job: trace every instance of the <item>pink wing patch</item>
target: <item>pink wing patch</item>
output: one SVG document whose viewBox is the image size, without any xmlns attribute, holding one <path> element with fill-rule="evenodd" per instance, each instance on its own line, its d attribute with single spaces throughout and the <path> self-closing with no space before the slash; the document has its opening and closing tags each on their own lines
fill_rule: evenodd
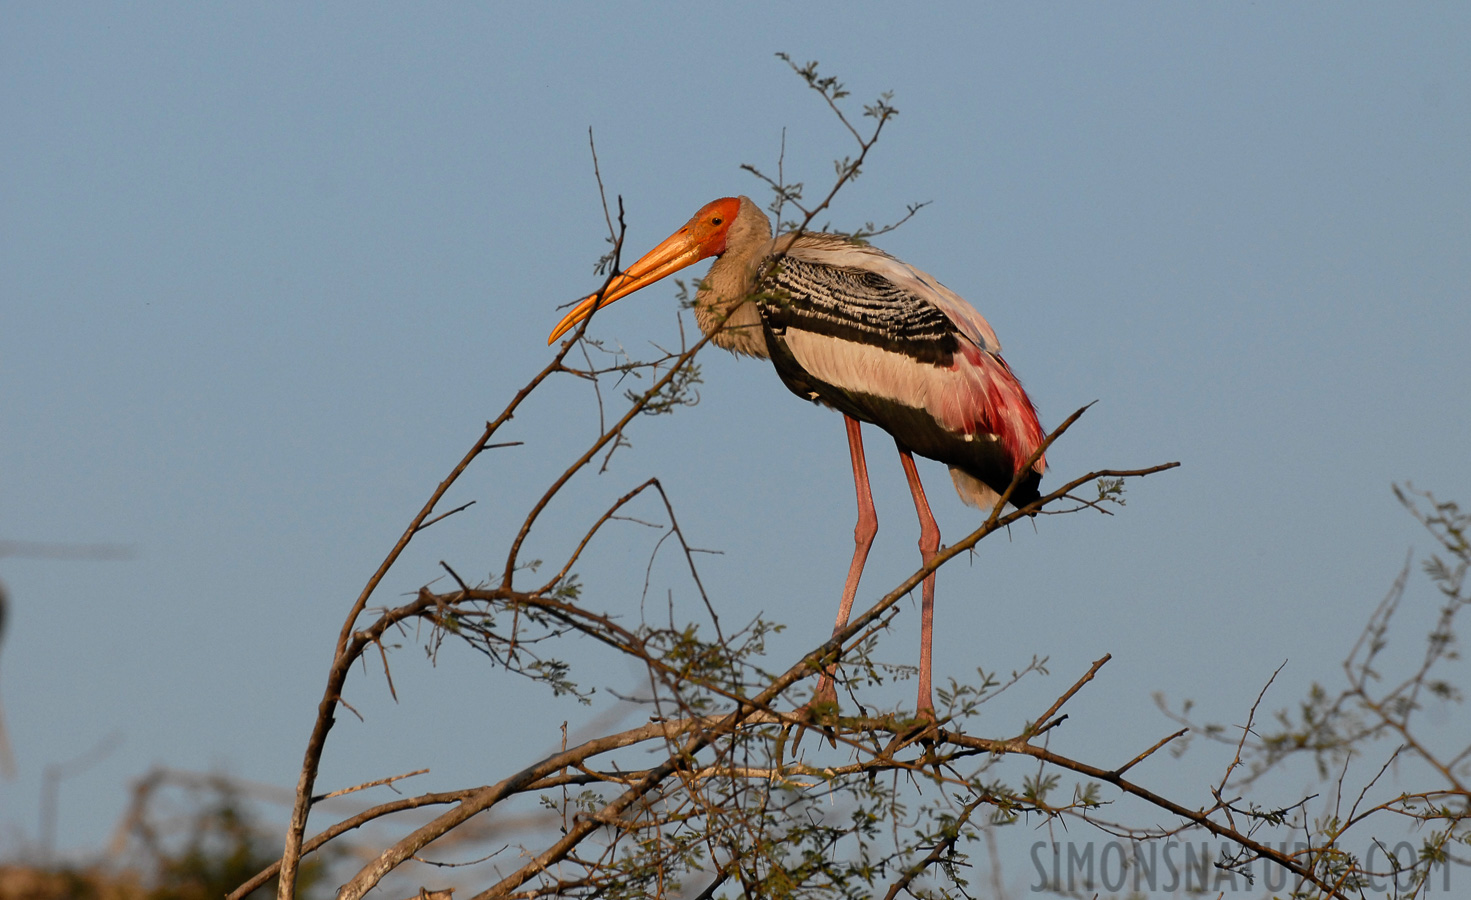
<svg viewBox="0 0 1471 900">
<path fill-rule="evenodd" d="M 948 378 L 949 388 L 940 399 L 939 408 L 930 411 L 944 427 L 968 436 L 995 435 L 1015 462 L 1018 472 L 1045 438 L 1035 408 L 1019 382 L 1002 358 L 962 341 L 960 354 L 950 368 L 957 377 Z M 1045 456 L 1037 460 L 1034 468 L 1040 473 L 1045 469 Z"/>
</svg>

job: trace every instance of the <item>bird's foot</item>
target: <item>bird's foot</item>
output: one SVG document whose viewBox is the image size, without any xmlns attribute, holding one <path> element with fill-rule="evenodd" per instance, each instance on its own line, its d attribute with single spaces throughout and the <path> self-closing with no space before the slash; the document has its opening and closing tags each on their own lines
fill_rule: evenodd
<svg viewBox="0 0 1471 900">
<path fill-rule="evenodd" d="M 836 748 L 836 740 L 833 726 L 837 723 L 840 711 L 834 682 L 824 675 L 811 699 L 794 710 L 794 717 L 801 721 L 792 747 L 794 754 L 799 747 L 808 727 L 821 728 L 832 746 Z"/>
<path fill-rule="evenodd" d="M 931 747 L 941 742 L 943 735 L 939 727 L 939 722 L 932 707 L 921 707 L 916 713 L 913 719 L 897 723 L 893 737 L 886 749 L 886 753 L 893 753 L 915 743 L 921 743 Z"/>
<path fill-rule="evenodd" d="M 796 715 L 816 724 L 832 724 L 838 717 L 840 710 L 835 683 L 829 678 L 824 676 L 808 702 L 797 708 Z"/>
</svg>

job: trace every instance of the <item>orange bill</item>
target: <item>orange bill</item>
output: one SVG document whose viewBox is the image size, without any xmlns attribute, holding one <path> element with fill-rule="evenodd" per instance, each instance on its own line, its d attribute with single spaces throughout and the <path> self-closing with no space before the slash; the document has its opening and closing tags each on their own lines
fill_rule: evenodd
<svg viewBox="0 0 1471 900">
<path fill-rule="evenodd" d="M 641 258 L 613 280 L 601 291 L 583 299 L 555 326 L 548 339 L 548 345 L 587 318 L 595 311 L 701 260 L 725 252 L 727 231 L 741 208 L 738 198 L 723 198 L 707 204 L 688 223 Z"/>
<path fill-rule="evenodd" d="M 595 311 L 693 264 L 710 255 L 685 229 L 681 229 L 629 267 L 624 273 L 613 279 L 603 291 L 589 296 L 576 304 L 555 327 L 548 338 L 549 345 Z"/>
</svg>

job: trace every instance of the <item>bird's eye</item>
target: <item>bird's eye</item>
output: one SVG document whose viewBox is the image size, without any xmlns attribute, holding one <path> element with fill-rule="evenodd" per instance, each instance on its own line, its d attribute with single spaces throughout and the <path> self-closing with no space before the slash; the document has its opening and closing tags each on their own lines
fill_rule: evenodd
<svg viewBox="0 0 1471 900">
<path fill-rule="evenodd" d="M 718 226 L 723 223 L 723 219 L 719 217 L 716 217 L 711 220 L 711 224 Z"/>
</svg>

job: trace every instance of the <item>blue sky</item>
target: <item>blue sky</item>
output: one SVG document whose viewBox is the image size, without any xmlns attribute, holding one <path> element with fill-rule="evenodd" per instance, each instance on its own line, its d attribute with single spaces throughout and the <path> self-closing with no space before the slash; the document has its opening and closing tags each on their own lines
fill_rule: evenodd
<svg viewBox="0 0 1471 900">
<path fill-rule="evenodd" d="M 625 198 L 631 252 L 642 253 L 714 197 L 762 191 L 741 163 L 774 169 L 785 129 L 787 177 L 818 188 L 851 139 L 774 53 L 818 61 L 851 88 L 853 109 L 888 90 L 901 112 L 830 217 L 838 227 L 899 218 L 908 202 L 933 202 L 880 246 L 937 276 L 987 315 L 1049 427 L 1086 402 L 1098 402 L 1051 457 L 1054 480 L 1096 468 L 1182 461 L 1183 468 L 1133 485 L 1120 515 L 1051 518 L 991 541 L 940 575 L 938 676 L 1052 661 L 1032 700 L 1060 689 L 1106 651 L 1115 657 L 1071 722 L 1079 747 L 1140 748 L 1167 731 L 1150 693 L 1195 697 L 1210 718 L 1234 722 L 1283 659 L 1281 704 L 1336 666 L 1420 536 L 1389 490 L 1403 480 L 1470 503 L 1471 373 L 1471 8 L 1457 4 L 995 6 L 939 3 L 926 10 L 846 3 L 732 7 L 247 5 L 6 6 L 0 21 L 0 541 L 123 542 L 137 551 L 129 562 L 0 559 L 13 610 L 0 658 L 0 693 L 21 774 L 0 786 L 0 857 L 34 846 L 42 771 L 120 733 L 118 750 L 62 787 L 57 846 L 76 855 L 99 849 L 125 806 L 128 781 L 158 763 L 292 785 L 343 613 L 419 505 L 519 385 L 545 363 L 557 306 L 593 290 L 605 232 L 586 139 L 592 128 L 607 189 Z M 766 364 L 709 353 L 698 407 L 641 423 L 631 448 L 550 511 L 530 555 L 552 559 L 582 521 L 650 474 L 661 477 L 694 544 L 724 551 L 706 562 L 705 583 L 732 621 L 764 612 L 790 624 L 774 651 L 797 654 L 826 635 L 851 550 L 853 505 L 841 419 L 790 397 Z M 598 716 L 449 652 L 432 668 L 409 639 L 395 659 L 396 706 L 372 671 L 349 686 L 364 723 L 342 718 L 323 768 L 323 790 L 429 765 L 421 791 L 477 784 L 559 740 L 559 723 Z M 427 534 L 384 583 L 387 599 L 439 577 L 441 558 L 470 574 L 497 571 L 511 522 L 594 432 L 592 393 L 569 379 L 513 423 L 523 447 L 484 458 L 446 501 L 478 505 Z M 881 526 L 864 591 L 876 597 L 917 565 L 912 507 L 886 437 L 867 438 Z M 590 602 L 634 616 L 652 538 L 630 525 L 589 559 Z M 658 288 L 600 315 L 596 332 L 635 349 L 678 341 L 673 291 Z M 944 535 L 975 527 L 938 464 L 921 465 Z M 907 610 L 883 647 L 892 661 L 913 661 L 917 614 Z M 626 688 L 633 676 L 619 667 L 588 671 L 587 683 Z M 995 711 L 998 733 L 1035 711 L 1024 702 Z M 1186 760 L 1152 777 L 1198 783 Z"/>
</svg>

